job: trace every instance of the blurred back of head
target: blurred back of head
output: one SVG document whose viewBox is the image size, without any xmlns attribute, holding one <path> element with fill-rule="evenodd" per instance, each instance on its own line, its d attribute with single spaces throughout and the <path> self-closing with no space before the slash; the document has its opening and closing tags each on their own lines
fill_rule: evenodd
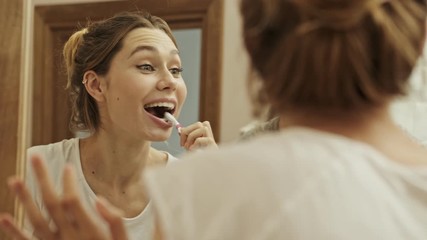
<svg viewBox="0 0 427 240">
<path fill-rule="evenodd" d="M 406 94 L 408 78 L 417 60 L 421 54 L 425 39 L 426 9 L 425 0 L 262 0 L 241 0 L 241 10 L 243 21 L 243 37 L 254 69 L 260 78 L 250 78 L 250 87 L 257 89 L 257 95 L 253 96 L 257 106 L 270 105 L 279 112 L 294 110 L 330 110 L 351 111 L 379 106 L 397 96 Z"/>
</svg>

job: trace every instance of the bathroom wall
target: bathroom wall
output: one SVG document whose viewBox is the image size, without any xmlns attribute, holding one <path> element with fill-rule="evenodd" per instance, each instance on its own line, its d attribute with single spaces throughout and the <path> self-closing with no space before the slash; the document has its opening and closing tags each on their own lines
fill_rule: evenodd
<svg viewBox="0 0 427 240">
<path fill-rule="evenodd" d="M 244 49 L 241 37 L 241 21 L 238 6 L 239 1 L 233 0 L 227 0 L 224 4 L 224 33 L 223 37 L 224 41 L 223 60 L 222 88 L 221 119 L 221 142 L 226 142 L 235 141 L 239 134 L 239 130 L 245 125 L 253 121 L 251 117 L 251 109 L 246 87 L 246 83 L 248 68 L 248 57 Z"/>
</svg>

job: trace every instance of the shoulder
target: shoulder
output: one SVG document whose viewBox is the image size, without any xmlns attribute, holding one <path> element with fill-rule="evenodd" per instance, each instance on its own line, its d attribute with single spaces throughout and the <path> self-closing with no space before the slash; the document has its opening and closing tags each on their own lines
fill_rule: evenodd
<svg viewBox="0 0 427 240">
<path fill-rule="evenodd" d="M 55 163 L 60 164 L 65 164 L 66 161 L 74 160 L 77 157 L 73 155 L 78 154 L 79 146 L 79 142 L 78 138 L 71 138 L 73 139 L 68 139 L 58 142 L 45 145 L 39 145 L 31 147 L 27 150 L 27 159 L 33 155 L 37 155 L 41 157 L 45 161 L 50 163 L 48 165 L 49 169 L 52 164 L 55 165 Z"/>
<path fill-rule="evenodd" d="M 78 138 L 73 138 L 50 144 L 33 146 L 27 149 L 27 156 L 26 178 L 25 180 L 34 198 L 39 206 L 42 206 L 40 193 L 37 190 L 35 177 L 31 167 L 28 160 L 31 156 L 36 155 L 40 157 L 44 161 L 50 176 L 52 179 L 56 187 L 60 184 L 61 180 L 61 170 L 65 165 L 67 161 L 76 161 L 76 163 L 79 158 L 78 153 Z"/>
<path fill-rule="evenodd" d="M 347 174 L 345 167 L 337 166 L 342 158 L 361 156 L 357 152 L 357 146 L 353 148 L 347 141 L 336 136 L 310 131 L 296 129 L 274 133 L 244 142 L 226 146 L 222 146 L 217 150 L 206 150 L 183 156 L 179 162 L 170 167 L 156 170 L 148 171 L 146 175 L 147 187 L 150 193 L 154 207 L 158 210 L 161 224 L 171 236 L 183 236 L 182 240 L 195 238 L 193 234 L 200 236 L 207 232 L 221 232 L 221 228 L 233 225 L 229 220 L 237 221 L 251 229 L 261 229 L 271 216 L 278 214 L 278 209 L 285 203 L 292 203 L 315 185 L 334 185 L 328 179 L 331 174 L 338 175 L 344 178 Z M 193 225 L 188 229 L 187 224 Z M 203 216 L 196 213 L 203 213 Z M 227 239 L 237 239 L 232 237 Z"/>
<path fill-rule="evenodd" d="M 313 153 L 320 158 L 325 155 L 330 155 L 339 154 L 340 150 L 344 150 L 336 139 L 330 141 L 329 137 L 319 136 L 315 133 L 309 133 L 302 131 L 287 130 L 286 131 L 270 133 L 247 141 L 229 144 L 220 146 L 220 149 L 210 149 L 186 154 L 182 156 L 178 164 L 166 169 L 159 169 L 154 171 L 158 174 L 170 175 L 173 172 L 182 172 L 183 175 L 193 174 L 197 175 L 201 171 L 201 177 L 216 171 L 217 175 L 221 174 L 221 179 L 224 179 L 229 171 L 232 179 L 237 170 L 240 174 L 243 166 L 245 171 L 254 170 L 259 174 L 261 169 L 275 165 L 281 165 L 286 164 L 287 166 L 298 165 L 305 161 L 317 161 L 312 157 Z M 306 151 L 309 147 L 312 151 Z M 335 152 L 329 150 L 335 148 Z"/>
<path fill-rule="evenodd" d="M 199 239 L 207 233 L 219 233 L 211 239 L 248 239 L 259 234 L 264 230 L 271 230 L 281 234 L 290 234 L 283 227 L 289 227 L 289 221 L 311 225 L 310 228 L 319 228 L 324 227 L 311 216 L 328 216 L 329 222 L 336 219 L 336 224 L 342 223 L 342 218 L 329 213 L 346 211 L 356 204 L 360 204 L 360 199 L 366 196 L 366 192 L 370 196 L 383 196 L 381 190 L 376 187 L 383 184 L 382 180 L 387 174 L 387 166 L 380 166 L 376 160 L 385 158 L 368 146 L 337 135 L 306 129 L 290 129 L 232 145 L 221 146 L 219 150 L 210 150 L 202 151 L 182 157 L 179 163 L 167 168 L 146 172 L 148 187 L 154 208 L 158 211 L 159 222 L 169 236 L 178 239 Z M 369 208 L 365 213 L 371 212 L 376 209 Z M 273 239 L 283 239 L 287 237 L 274 237 Z M 223 229 L 231 229 L 224 233 Z M 373 217 L 367 214 L 367 219 Z M 363 210 L 357 213 L 363 214 Z"/>
<path fill-rule="evenodd" d="M 177 161 L 180 159 L 171 154 L 167 152 L 166 151 L 167 157 L 167 164 L 169 164 L 177 162 Z"/>
<path fill-rule="evenodd" d="M 70 138 L 72 139 L 67 139 L 57 142 L 43 145 L 39 145 L 33 146 L 28 149 L 29 152 L 46 152 L 58 150 L 69 150 L 69 149 L 74 147 L 78 147 L 78 138 Z"/>
<path fill-rule="evenodd" d="M 189 195 L 206 193 L 205 196 L 209 196 L 215 191 L 222 191 L 231 190 L 228 194 L 220 196 L 227 197 L 231 197 L 238 193 L 232 190 L 236 188 L 246 189 L 247 184 L 254 181 L 254 179 L 270 179 L 275 173 L 278 181 L 285 171 L 291 171 L 292 165 L 297 163 L 292 163 L 296 157 L 300 152 L 306 149 L 297 142 L 302 141 L 295 137 L 285 135 L 281 133 L 274 133 L 251 140 L 227 145 L 223 145 L 218 149 L 209 149 L 187 154 L 180 157 L 180 161 L 170 165 L 166 168 L 157 168 L 147 170 L 145 175 L 148 188 L 154 191 L 166 199 L 175 199 L 183 193 L 187 197 L 198 197 Z M 260 186 L 262 181 L 259 181 L 256 186 Z"/>
<path fill-rule="evenodd" d="M 220 146 L 220 149 L 210 149 L 182 156 L 177 163 L 161 169 L 154 169 L 146 174 L 149 182 L 154 184 L 158 189 L 171 187 L 170 182 L 174 182 L 173 191 L 187 191 L 201 193 L 216 189 L 220 192 L 230 188 L 230 197 L 237 193 L 231 189 L 238 188 L 249 193 L 254 189 L 248 188 L 248 183 L 256 183 L 253 187 L 257 186 L 264 191 L 268 191 L 281 186 L 290 191 L 285 194 L 291 195 L 298 187 L 322 177 L 322 174 L 349 174 L 354 167 L 360 167 L 364 164 L 370 164 L 368 158 L 378 157 L 372 150 L 356 142 L 337 136 L 304 129 L 291 129 L 284 131 L 273 133 L 243 142 Z M 282 182 L 280 186 L 275 182 Z M 358 165 L 354 166 L 355 161 Z"/>
<path fill-rule="evenodd" d="M 168 152 L 161 150 L 156 149 L 152 147 L 151 148 L 151 153 L 153 157 L 154 157 L 152 163 L 151 161 L 152 166 L 156 166 L 160 165 L 162 166 L 170 164 L 175 162 L 178 161 L 178 158 Z"/>
</svg>

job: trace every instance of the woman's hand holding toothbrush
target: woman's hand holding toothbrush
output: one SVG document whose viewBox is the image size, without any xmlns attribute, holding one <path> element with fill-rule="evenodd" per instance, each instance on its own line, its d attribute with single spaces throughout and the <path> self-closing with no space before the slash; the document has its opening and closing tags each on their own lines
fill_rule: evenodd
<svg viewBox="0 0 427 240">
<path fill-rule="evenodd" d="M 209 147 L 217 147 L 212 131 L 209 121 L 202 122 L 197 122 L 185 127 L 181 127 L 180 142 L 181 146 L 182 146 L 189 151 L 191 151 L 202 148 Z"/>
<path fill-rule="evenodd" d="M 174 125 L 177 129 L 180 135 L 180 145 L 186 149 L 186 150 L 191 151 L 202 148 L 209 147 L 217 147 L 209 121 L 197 122 L 183 128 L 180 123 L 175 119 L 173 115 L 166 113 L 165 118 Z"/>
</svg>

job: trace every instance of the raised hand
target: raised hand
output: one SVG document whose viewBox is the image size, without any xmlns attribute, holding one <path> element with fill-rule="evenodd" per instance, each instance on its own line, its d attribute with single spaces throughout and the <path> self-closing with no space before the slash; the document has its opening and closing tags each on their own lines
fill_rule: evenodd
<svg viewBox="0 0 427 240">
<path fill-rule="evenodd" d="M 16 240 L 27 240 L 31 239 L 29 234 L 26 234 L 23 230 L 19 229 L 17 225 L 14 222 L 13 218 L 10 214 L 6 213 L 1 213 L 0 216 L 0 228 L 10 237 Z"/>
<path fill-rule="evenodd" d="M 181 128 L 180 141 L 181 146 L 190 151 L 210 146 L 217 147 L 212 131 L 209 121 L 205 121 L 203 122 L 197 122 L 188 126 Z"/>
<path fill-rule="evenodd" d="M 79 239 L 84 240 L 88 239 L 99 240 L 127 240 L 125 228 L 122 221 L 120 211 L 101 198 L 97 200 L 96 206 L 100 214 L 109 226 L 111 232 L 104 232 L 99 223 L 87 212 L 79 198 L 78 189 L 76 183 L 76 178 L 71 167 L 66 166 L 63 173 L 63 186 L 64 192 L 63 196 L 59 196 L 54 190 L 53 186 L 43 162 L 39 157 L 35 156 L 31 158 L 31 163 L 48 213 L 55 226 L 50 226 L 48 220 L 44 218 L 40 211 L 33 201 L 27 188 L 22 180 L 17 178 L 13 178 L 9 180 L 9 186 L 23 206 L 26 211 L 27 217 L 34 229 L 33 235 L 37 238 L 45 240 L 64 240 Z M 0 214 L 0 228 L 6 232 L 10 237 L 20 240 L 24 240 L 31 239 L 30 234 L 26 233 L 15 224 L 12 217 L 8 214 Z"/>
</svg>

